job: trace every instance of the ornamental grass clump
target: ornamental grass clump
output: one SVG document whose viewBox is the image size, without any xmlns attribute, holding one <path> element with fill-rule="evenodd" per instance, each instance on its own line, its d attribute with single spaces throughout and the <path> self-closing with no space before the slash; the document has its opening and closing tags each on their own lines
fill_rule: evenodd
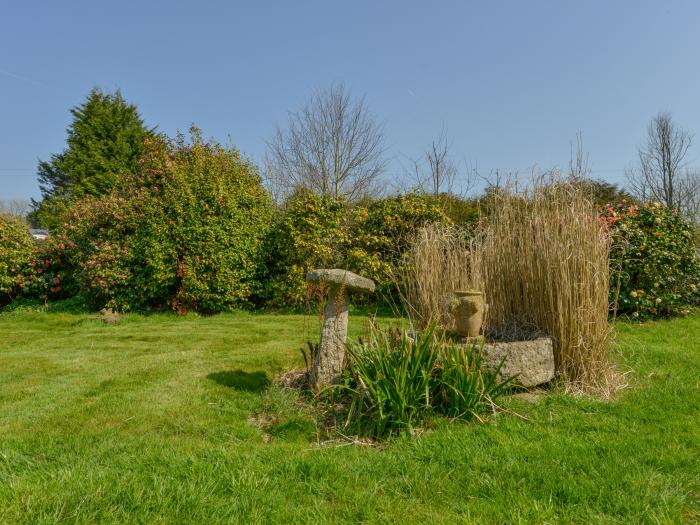
<svg viewBox="0 0 700 525">
<path fill-rule="evenodd" d="M 445 415 L 455 418 L 470 419 L 474 417 L 482 421 L 481 415 L 494 407 L 494 400 L 504 394 L 511 384 L 513 378 L 499 379 L 497 371 L 486 369 L 483 360 L 482 348 L 474 344 L 461 345 L 447 344 L 441 346 L 438 362 L 438 378 L 439 405 Z"/>
<path fill-rule="evenodd" d="M 469 288 L 471 284 L 470 269 L 470 238 L 465 229 L 457 226 L 436 224 L 429 224 L 416 232 L 407 251 L 399 279 L 403 309 L 412 322 L 422 328 L 433 322 L 442 327 L 449 327 L 452 323 L 449 301 L 454 295 L 454 291 Z"/>
<path fill-rule="evenodd" d="M 609 392 L 613 376 L 608 356 L 612 332 L 608 319 L 609 268 L 610 238 L 606 227 L 600 219 L 589 196 L 581 187 L 563 182 L 548 183 L 536 183 L 525 191 L 501 190 L 493 193 L 493 212 L 488 221 L 488 226 L 475 244 L 471 262 L 472 280 L 475 287 L 484 291 L 489 308 L 486 323 L 488 329 L 497 333 L 516 334 L 541 331 L 552 337 L 557 375 L 573 390 Z"/>
<path fill-rule="evenodd" d="M 437 414 L 467 420 L 474 418 L 481 420 L 481 415 L 495 406 L 495 400 L 510 386 L 510 379 L 498 380 L 498 370 L 489 370 L 483 367 L 478 346 L 458 345 L 450 341 L 432 323 L 414 337 L 401 330 L 383 330 L 371 325 L 368 339 L 348 344 L 348 378 L 339 388 L 350 399 L 346 425 L 357 433 L 379 438 L 406 431 L 412 431 L 424 424 L 429 416 Z"/>
</svg>

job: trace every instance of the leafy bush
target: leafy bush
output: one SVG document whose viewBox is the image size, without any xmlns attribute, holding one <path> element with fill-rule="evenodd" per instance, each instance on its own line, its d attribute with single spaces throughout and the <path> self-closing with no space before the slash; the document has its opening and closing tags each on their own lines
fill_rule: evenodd
<svg viewBox="0 0 700 525">
<path fill-rule="evenodd" d="M 161 137 L 147 141 L 147 153 L 141 160 L 142 172 L 137 176 L 124 176 L 119 190 L 106 197 L 85 199 L 76 204 L 54 236 L 66 249 L 66 255 L 81 294 L 95 307 L 108 306 L 123 310 L 130 310 L 169 305 L 178 312 L 190 310 L 216 312 L 247 304 L 251 295 L 259 292 L 260 285 L 257 278 L 262 257 L 262 244 L 271 220 L 271 202 L 262 185 L 257 169 L 234 149 L 203 140 L 198 130 L 192 128 L 190 144 L 181 135 L 173 141 Z"/>
<path fill-rule="evenodd" d="M 313 268 L 324 267 L 342 266 L 349 233 L 346 206 L 341 200 L 318 196 L 308 192 L 300 192 L 291 198 L 286 209 L 268 235 L 266 264 L 269 275 L 265 296 L 273 306 L 302 306 L 306 299 L 306 273 Z"/>
<path fill-rule="evenodd" d="M 175 307 L 209 312 L 220 311 L 247 304 L 252 294 L 259 294 L 260 284 L 257 278 L 263 255 L 263 242 L 272 220 L 272 210 L 270 197 L 262 185 L 258 169 L 234 148 L 225 148 L 217 143 L 204 141 L 198 130 L 192 129 L 190 145 L 181 135 L 174 143 L 165 142 L 166 157 L 148 167 L 152 193 L 162 208 L 166 234 L 174 260 L 176 296 L 172 302 Z"/>
<path fill-rule="evenodd" d="M 502 381 L 496 378 L 498 371 L 489 371 L 482 367 L 479 347 L 472 346 L 462 347 L 447 341 L 444 336 L 438 335 L 434 323 L 412 339 L 404 331 L 382 331 L 373 326 L 368 341 L 348 344 L 349 379 L 340 388 L 350 399 L 348 421 L 358 432 L 380 437 L 414 429 L 431 414 L 441 414 L 464 419 L 478 418 L 508 387 L 510 379 Z"/>
<path fill-rule="evenodd" d="M 601 218 L 610 228 L 614 240 L 611 255 L 611 303 L 617 306 L 617 312 L 637 318 L 645 318 L 678 314 L 700 299 L 700 265 L 697 258 L 693 227 L 674 210 L 669 209 L 658 203 L 639 205 L 622 202 L 616 205 L 606 204 L 601 210 Z"/>
<path fill-rule="evenodd" d="M 80 293 L 88 303 L 98 308 L 105 306 L 123 310 L 138 310 L 165 305 L 173 299 L 175 283 L 174 256 L 163 209 L 146 189 L 135 189 L 124 195 L 112 195 L 100 198 L 89 197 L 76 203 L 63 225 L 53 236 L 59 247 L 65 247 L 62 255 Z"/>
<path fill-rule="evenodd" d="M 353 227 L 347 259 L 347 267 L 355 272 L 373 279 L 377 284 L 379 297 L 397 305 L 398 300 L 396 283 L 404 260 L 404 255 L 409 248 L 412 239 L 418 229 L 426 224 L 433 223 L 449 224 L 450 221 L 434 198 L 421 194 L 406 194 L 373 201 L 366 205 L 355 207 L 353 215 Z"/>
<path fill-rule="evenodd" d="M 269 274 L 266 297 L 270 304 L 277 306 L 300 306 L 309 298 L 304 276 L 311 269 L 318 267 L 341 267 L 371 278 L 378 284 L 378 297 L 397 303 L 396 280 L 399 266 L 403 263 L 403 255 L 415 230 L 427 223 L 436 222 L 449 223 L 438 202 L 430 196 L 413 194 L 385 198 L 350 207 L 342 201 L 305 192 L 300 192 L 291 198 L 276 225 L 269 233 L 267 264 Z"/>
<path fill-rule="evenodd" d="M 32 250 L 20 266 L 15 276 L 15 282 L 25 298 L 38 299 L 43 301 L 59 299 L 75 295 L 77 290 L 71 269 L 66 257 L 70 247 L 54 238 L 49 238 L 33 246 Z"/>
<path fill-rule="evenodd" d="M 465 227 L 471 226 L 478 222 L 486 210 L 478 198 L 464 198 L 451 193 L 442 193 L 435 196 L 425 196 L 432 202 L 441 209 L 454 225 Z"/>
<path fill-rule="evenodd" d="M 17 277 L 35 247 L 26 223 L 21 218 L 0 214 L 0 297 L 5 297 L 15 293 L 18 282 Z"/>
</svg>

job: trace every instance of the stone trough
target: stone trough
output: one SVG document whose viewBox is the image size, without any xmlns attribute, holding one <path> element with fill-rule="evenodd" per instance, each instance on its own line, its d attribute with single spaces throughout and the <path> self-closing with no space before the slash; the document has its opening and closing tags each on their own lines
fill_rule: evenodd
<svg viewBox="0 0 700 525">
<path fill-rule="evenodd" d="M 499 375 L 501 379 L 517 375 L 513 384 L 528 388 L 543 384 L 552 380 L 555 375 L 555 366 L 552 339 L 548 337 L 542 337 L 538 339 L 509 342 L 501 342 L 485 343 L 482 350 L 485 365 L 492 370 L 503 362 Z"/>
</svg>

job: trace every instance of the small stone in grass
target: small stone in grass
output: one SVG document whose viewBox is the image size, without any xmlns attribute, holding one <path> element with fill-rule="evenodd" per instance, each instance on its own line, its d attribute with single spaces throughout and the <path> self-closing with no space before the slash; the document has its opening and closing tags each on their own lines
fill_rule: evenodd
<svg viewBox="0 0 700 525">
<path fill-rule="evenodd" d="M 110 324 L 117 324 L 121 318 L 120 314 L 116 312 L 112 309 L 103 308 L 100 312 L 101 316 L 100 319 L 104 322 Z"/>
</svg>

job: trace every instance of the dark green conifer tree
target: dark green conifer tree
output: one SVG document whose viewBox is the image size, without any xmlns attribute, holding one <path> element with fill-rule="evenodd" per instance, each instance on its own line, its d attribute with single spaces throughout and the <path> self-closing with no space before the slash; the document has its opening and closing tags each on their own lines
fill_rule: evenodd
<svg viewBox="0 0 700 525">
<path fill-rule="evenodd" d="M 60 217 L 57 217 L 70 201 L 90 195 L 97 196 L 110 193 L 117 183 L 120 174 L 136 173 L 138 169 L 138 160 L 144 150 L 144 140 L 153 135 L 154 130 L 146 127 L 135 105 L 127 103 L 118 89 L 115 93 L 106 93 L 98 88 L 93 88 L 83 103 L 71 109 L 73 119 L 67 131 L 67 148 L 62 152 L 51 156 L 50 161 L 39 161 L 38 178 L 43 199 L 40 203 L 34 202 L 34 222 L 50 227 Z"/>
</svg>

